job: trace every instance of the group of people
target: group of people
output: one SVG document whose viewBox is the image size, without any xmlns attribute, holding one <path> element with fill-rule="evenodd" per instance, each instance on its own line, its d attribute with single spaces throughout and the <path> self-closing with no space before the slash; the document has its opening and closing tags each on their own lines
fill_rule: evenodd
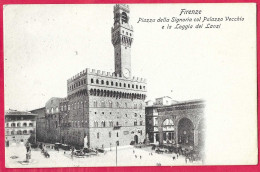
<svg viewBox="0 0 260 172">
<path fill-rule="evenodd" d="M 41 153 L 43 154 L 45 158 L 49 158 L 50 156 L 48 152 L 46 152 L 48 151 L 43 148 L 42 143 L 39 145 L 40 150 L 41 148 Z"/>
<path fill-rule="evenodd" d="M 138 158 L 138 155 L 136 155 L 135 152 L 135 150 L 133 150 L 133 154 L 135 154 L 135 155 L 135 158 Z M 142 158 L 141 154 L 140 156 L 139 156 L 141 160 Z"/>
</svg>

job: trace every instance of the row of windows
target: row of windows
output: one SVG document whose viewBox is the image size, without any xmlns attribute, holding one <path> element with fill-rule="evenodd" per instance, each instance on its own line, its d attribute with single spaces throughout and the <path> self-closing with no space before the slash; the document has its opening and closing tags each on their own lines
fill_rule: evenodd
<svg viewBox="0 0 260 172">
<path fill-rule="evenodd" d="M 75 89 L 75 88 L 80 86 L 86 84 L 86 79 L 81 79 L 81 80 L 68 87 L 68 89 L 69 91 Z"/>
<path fill-rule="evenodd" d="M 15 124 L 17 123 L 11 123 L 9 126 L 9 123 L 6 123 L 6 127 L 10 127 L 8 126 L 13 127 L 28 127 L 26 126 L 33 127 L 34 126 L 33 123 L 28 123 L 30 124 L 24 123 L 19 123 Z"/>
<path fill-rule="evenodd" d="M 104 121 L 98 122 L 99 121 L 94 121 L 93 124 L 94 127 L 108 127 L 121 126 L 118 121 L 114 124 L 114 122 L 112 121 L 107 121 L 109 122 Z M 68 123 L 62 123 L 62 126 L 75 127 L 85 127 L 87 125 L 87 121 L 86 120 L 84 124 L 84 121 L 72 121 Z M 134 120 L 134 126 L 137 126 L 138 125 L 137 120 Z M 144 125 L 143 124 L 143 121 L 139 121 L 140 126 Z M 128 123 L 126 120 L 124 125 L 127 126 L 128 124 Z M 57 128 L 57 123 L 55 123 L 55 124 Z"/>
<path fill-rule="evenodd" d="M 100 133 L 98 131 L 97 135 L 97 139 L 101 138 L 100 137 Z M 111 138 L 112 134 L 111 132 L 108 133 L 109 137 L 110 138 Z M 119 137 L 119 133 L 117 131 L 116 136 L 117 137 Z"/>
<path fill-rule="evenodd" d="M 28 134 L 32 134 L 35 132 L 32 130 L 27 130 L 29 131 L 25 130 L 21 131 L 22 130 L 17 130 L 19 131 L 14 132 L 16 131 L 13 131 L 9 132 L 11 131 L 6 131 L 6 135 L 16 135 L 14 134 L 19 135 Z"/>
<path fill-rule="evenodd" d="M 132 107 L 130 104 L 131 103 L 126 103 L 126 102 L 124 103 L 116 102 L 115 105 L 116 108 L 127 108 L 142 109 L 143 107 L 142 103 L 141 102 L 138 106 L 135 102 Z M 113 108 L 114 106 L 113 107 L 113 103 L 112 101 L 108 101 L 107 104 L 105 101 L 101 101 L 99 104 L 97 101 L 93 101 L 93 107 L 97 107 L 106 108 L 106 107 Z M 68 110 L 76 109 L 80 109 L 84 107 L 83 106 L 87 107 L 87 103 L 86 100 L 84 105 L 82 100 L 81 102 L 75 102 L 74 104 L 68 105 Z M 61 111 L 65 111 L 67 110 L 67 106 L 65 105 L 63 106 L 61 106 Z M 47 112 L 48 114 L 48 111 Z"/>
<path fill-rule="evenodd" d="M 109 100 L 107 105 L 105 102 L 106 101 L 101 101 L 100 104 L 100 106 L 98 106 L 98 102 L 97 101 L 93 101 L 93 107 L 100 107 L 104 108 L 106 107 L 113 108 L 113 103 L 110 101 Z M 118 108 L 122 108 L 120 107 L 125 108 L 131 108 L 130 104 L 129 104 L 125 102 L 126 103 L 121 103 L 121 104 L 118 102 L 117 101 L 115 107 Z M 142 103 L 138 104 L 140 105 L 138 107 L 136 103 L 135 102 L 133 108 L 136 109 L 137 109 L 137 107 L 140 109 L 142 109 Z"/>
<path fill-rule="evenodd" d="M 98 89 L 90 89 L 89 94 L 90 92 L 90 95 L 96 96 L 113 97 L 117 98 L 121 99 L 119 98 L 134 99 L 145 99 L 146 97 L 147 96 L 143 94 L 129 93 L 128 93 L 117 91 Z"/>
<path fill-rule="evenodd" d="M 114 86 L 127 88 L 144 89 L 145 91 L 145 86 L 140 85 L 128 84 L 119 82 L 115 82 L 111 81 L 112 82 L 97 79 L 94 81 L 93 77 L 91 80 L 92 85 L 93 83 L 98 84 L 105 85 L 109 86 L 107 85 Z"/>
<path fill-rule="evenodd" d="M 100 127 L 106 127 L 106 122 L 105 121 L 101 121 L 100 125 L 102 125 Z M 109 127 L 114 127 L 113 121 L 109 121 L 108 126 Z M 99 124 L 98 121 L 94 121 L 94 127 L 99 127 Z M 134 120 L 134 126 L 137 126 L 138 125 L 137 120 Z M 121 126 L 118 121 L 117 123 L 116 121 L 116 125 L 114 126 Z M 140 121 L 139 125 L 140 124 L 141 127 L 143 125 L 143 121 Z M 125 125 L 128 125 L 128 123 L 129 122 L 125 121 Z"/>
<path fill-rule="evenodd" d="M 46 109 L 46 111 L 49 115 L 50 112 L 52 114 L 60 112 L 59 111 L 59 107 L 58 106 L 55 108 L 52 107 L 51 109 Z"/>
</svg>

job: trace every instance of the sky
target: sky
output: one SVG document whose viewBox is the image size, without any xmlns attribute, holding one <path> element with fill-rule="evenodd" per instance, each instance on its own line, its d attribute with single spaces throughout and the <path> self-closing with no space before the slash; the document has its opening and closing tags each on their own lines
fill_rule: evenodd
<svg viewBox="0 0 260 172">
<path fill-rule="evenodd" d="M 130 4 L 130 21 L 134 29 L 134 39 L 131 53 L 132 75 L 147 78 L 147 100 L 163 96 L 169 96 L 178 101 L 196 99 L 206 99 L 206 124 L 207 128 L 206 139 L 207 160 L 209 164 L 253 164 L 257 162 L 257 132 L 256 45 L 256 4 L 237 4 L 148 4 L 144 5 Z M 113 24 L 113 4 L 105 5 L 8 5 L 4 7 L 4 61 L 5 109 L 29 110 L 42 107 L 52 97 L 66 97 L 66 80 L 87 68 L 114 72 L 114 52 L 111 40 L 111 28 Z M 161 17 L 197 18 L 209 18 L 204 24 L 221 25 L 219 29 L 162 29 L 162 26 L 176 25 L 176 23 L 157 22 L 153 23 L 147 22 L 138 22 L 139 18 L 150 19 L 157 19 Z M 201 14 L 187 14 L 179 16 L 181 9 L 194 10 L 202 10 Z M 226 16 L 235 18 L 242 17 L 244 21 L 225 21 Z M 223 22 L 212 21 L 215 18 L 224 18 Z"/>
<path fill-rule="evenodd" d="M 113 24 L 113 4 L 110 5 L 13 5 L 5 7 L 4 39 L 5 43 L 5 107 L 14 109 L 27 110 L 42 107 L 49 98 L 54 97 L 66 97 L 66 80 L 86 68 L 97 69 L 112 72 L 114 71 L 114 50 L 111 40 L 111 28 Z M 161 28 L 161 23 L 137 23 L 140 18 L 158 18 L 156 11 L 164 16 L 172 17 L 170 16 L 178 15 L 179 11 L 172 12 L 167 10 L 163 13 L 159 5 L 147 7 L 155 12 L 148 15 L 142 6 L 131 5 L 130 22 L 134 28 L 134 41 L 132 45 L 131 60 L 133 76 L 143 77 L 147 79 L 147 100 L 153 100 L 157 97 L 165 96 L 169 96 L 178 101 L 185 100 L 203 98 L 200 93 L 202 84 L 197 81 L 205 71 L 200 66 L 206 59 L 199 48 L 198 43 L 205 44 L 206 42 L 195 36 L 193 40 L 189 39 L 191 32 L 184 35 L 185 31 L 163 31 Z"/>
</svg>

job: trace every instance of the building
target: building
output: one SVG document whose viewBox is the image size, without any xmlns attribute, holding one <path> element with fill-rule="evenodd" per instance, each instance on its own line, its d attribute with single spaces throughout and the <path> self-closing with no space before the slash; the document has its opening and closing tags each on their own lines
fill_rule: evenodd
<svg viewBox="0 0 260 172">
<path fill-rule="evenodd" d="M 34 139 L 35 137 L 36 121 L 35 119 L 37 115 L 29 112 L 26 112 L 14 110 L 9 110 L 5 112 L 5 144 L 6 146 L 23 144 L 27 142 L 28 138 L 32 135 Z"/>
<path fill-rule="evenodd" d="M 158 120 L 158 108 L 162 108 L 162 107 L 176 103 L 177 101 L 172 100 L 172 98 L 168 96 L 162 96 L 164 97 L 156 98 L 154 103 L 152 100 L 150 100 L 146 101 L 145 113 L 146 115 L 146 131 L 148 135 L 149 141 L 151 143 L 159 144 L 159 139 Z"/>
<path fill-rule="evenodd" d="M 59 142 L 81 147 L 85 146 L 105 148 L 117 145 L 127 145 L 134 143 L 144 142 L 145 138 L 145 105 L 144 101 L 146 97 L 146 80 L 142 78 L 132 76 L 131 65 L 131 46 L 133 42 L 133 28 L 129 22 L 130 9 L 128 5 L 120 4 L 114 5 L 114 23 L 111 32 L 112 42 L 114 49 L 115 70 L 113 73 L 92 69 L 86 69 L 71 78 L 67 80 L 67 96 L 64 98 L 52 98 L 45 104 L 45 112 L 41 115 L 45 117 L 45 128 L 46 134 L 38 139 L 53 143 Z"/>
<path fill-rule="evenodd" d="M 45 107 L 37 109 L 36 109 L 32 111 L 30 111 L 31 113 L 36 114 L 37 114 L 36 119 L 37 124 L 36 127 L 36 140 L 40 142 L 44 142 L 45 140 L 42 139 L 45 138 L 46 134 L 45 125 Z"/>
<path fill-rule="evenodd" d="M 163 96 L 165 97 L 156 98 L 155 101 L 155 105 L 170 105 L 178 102 L 173 100 L 172 99 L 172 98 L 168 96 Z"/>
<path fill-rule="evenodd" d="M 185 101 L 176 103 L 169 105 L 154 105 L 146 107 L 146 128 L 149 140 L 151 143 L 164 144 L 177 144 L 190 146 L 201 147 L 204 145 L 204 109 L 205 105 L 203 100 L 192 100 L 190 101 Z"/>
</svg>

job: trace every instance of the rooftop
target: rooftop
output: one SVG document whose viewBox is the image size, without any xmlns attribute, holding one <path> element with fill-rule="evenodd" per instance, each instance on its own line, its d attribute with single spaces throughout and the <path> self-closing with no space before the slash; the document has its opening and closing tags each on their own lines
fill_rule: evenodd
<svg viewBox="0 0 260 172">
<path fill-rule="evenodd" d="M 107 77 L 117 79 L 122 79 L 131 81 L 140 82 L 146 83 L 147 82 L 145 78 L 136 77 L 134 76 L 130 78 L 127 79 L 113 72 L 114 73 L 99 70 L 86 68 L 87 69 L 85 69 L 72 77 L 66 81 L 68 82 L 66 83 L 69 83 L 85 75 L 94 75 L 102 77 Z"/>
<path fill-rule="evenodd" d="M 37 116 L 37 114 L 34 114 L 30 112 L 26 111 L 19 111 L 11 109 L 10 109 L 6 111 L 5 114 L 6 115 L 16 115 L 27 116 L 25 115 Z"/>
</svg>

